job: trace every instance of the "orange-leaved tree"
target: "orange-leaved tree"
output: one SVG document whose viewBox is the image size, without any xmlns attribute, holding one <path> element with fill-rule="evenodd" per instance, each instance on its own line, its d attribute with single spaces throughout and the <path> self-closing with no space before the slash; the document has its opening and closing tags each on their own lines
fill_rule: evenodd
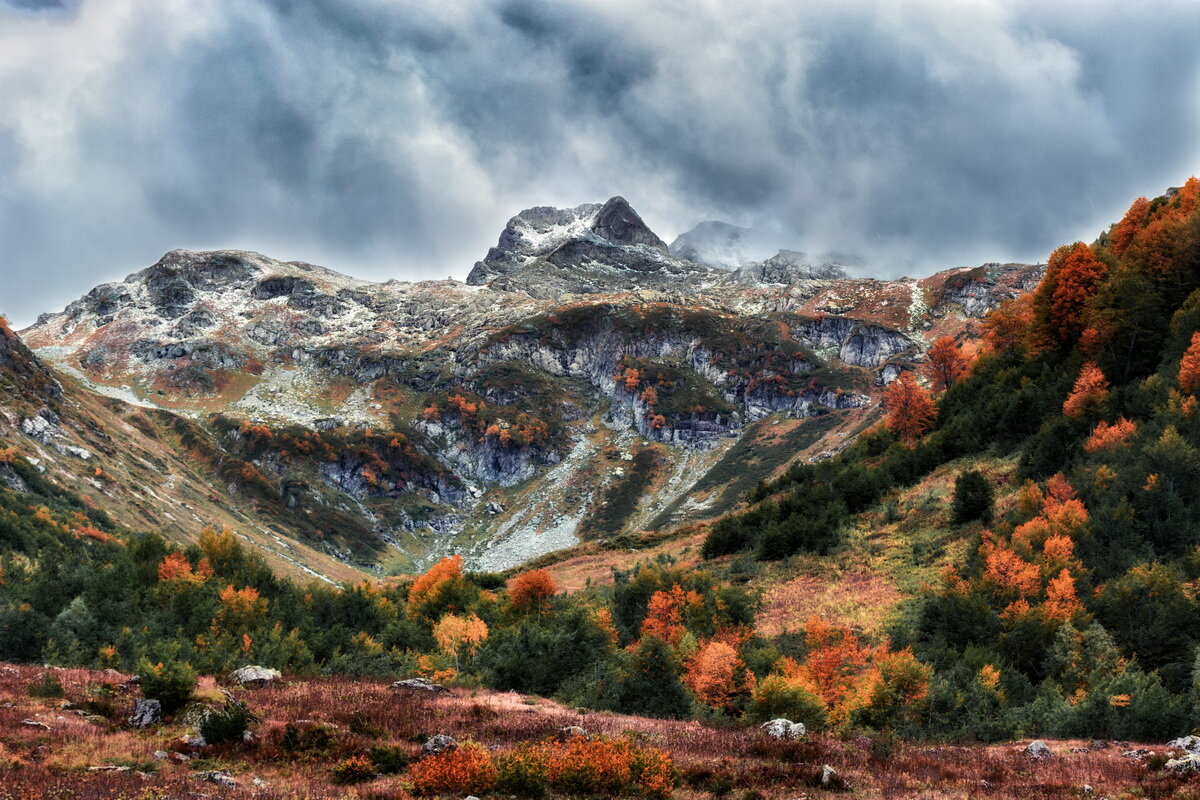
<svg viewBox="0 0 1200 800">
<path fill-rule="evenodd" d="M 435 604 L 450 590 L 455 586 L 463 583 L 463 559 L 461 555 L 453 555 L 441 559 L 425 573 L 417 578 L 410 587 L 407 599 L 407 607 L 410 614 L 416 614 Z"/>
<path fill-rule="evenodd" d="M 1200 388 L 1200 331 L 1195 331 L 1192 336 L 1189 346 L 1182 357 L 1177 380 L 1181 391 L 1187 394 L 1196 394 Z"/>
<path fill-rule="evenodd" d="M 641 635 L 654 635 L 668 644 L 677 644 L 684 633 L 683 615 L 685 611 L 697 607 L 702 601 L 702 597 L 695 590 L 686 590 L 676 584 L 669 590 L 660 590 L 651 595 L 648 604 L 648 610 L 641 627 Z"/>
<path fill-rule="evenodd" d="M 1137 423 L 1122 416 L 1110 425 L 1102 420 L 1096 425 L 1091 434 L 1084 444 L 1085 452 L 1094 453 L 1114 449 L 1128 443 L 1137 433 Z"/>
<path fill-rule="evenodd" d="M 936 340 L 928 351 L 928 374 L 936 388 L 943 391 L 947 389 L 959 380 L 968 372 L 968 359 L 952 336 L 943 336 Z"/>
<path fill-rule="evenodd" d="M 983 338 L 992 352 L 1008 352 L 1017 350 L 1023 346 L 1033 320 L 1032 297 L 1027 294 L 1003 302 L 989 313 L 982 322 Z"/>
<path fill-rule="evenodd" d="M 919 385 L 912 373 L 906 372 L 889 385 L 884 395 L 884 407 L 887 413 L 886 424 L 891 431 L 906 441 L 913 441 L 925 432 L 936 417 L 937 411 L 928 391 Z"/>
<path fill-rule="evenodd" d="M 158 565 L 157 575 L 160 582 L 200 583 L 212 576 L 213 571 L 207 560 L 202 558 L 194 570 L 186 555 L 181 552 L 177 551 L 168 554 Z"/>
<path fill-rule="evenodd" d="M 1096 414 L 1108 398 L 1110 385 L 1099 366 L 1089 361 L 1084 364 L 1071 392 L 1065 401 L 1062 410 L 1066 416 L 1080 418 Z"/>
<path fill-rule="evenodd" d="M 1047 588 L 1046 613 L 1050 618 L 1063 621 L 1067 621 L 1082 611 L 1083 607 L 1077 596 L 1075 582 L 1069 570 L 1064 567 L 1057 576 L 1050 580 Z"/>
<path fill-rule="evenodd" d="M 754 674 L 748 671 L 732 645 L 719 639 L 713 639 L 701 645 L 689 661 L 683 679 L 684 684 L 703 702 L 710 707 L 725 710 L 732 710 L 733 702 L 738 695 L 753 690 Z"/>
<path fill-rule="evenodd" d="M 556 583 L 550 573 L 544 569 L 535 569 L 517 575 L 508 582 L 508 592 L 509 600 L 513 607 L 524 610 L 533 609 L 540 611 L 546 610 L 551 600 L 558 590 Z"/>
<path fill-rule="evenodd" d="M 1033 334 L 1035 346 L 1042 348 L 1075 342 L 1083 331 L 1085 322 L 1084 313 L 1087 302 L 1097 291 L 1107 272 L 1107 268 L 1086 243 L 1077 242 L 1056 249 L 1049 258 L 1045 276 L 1034 295 L 1034 319 Z"/>
</svg>

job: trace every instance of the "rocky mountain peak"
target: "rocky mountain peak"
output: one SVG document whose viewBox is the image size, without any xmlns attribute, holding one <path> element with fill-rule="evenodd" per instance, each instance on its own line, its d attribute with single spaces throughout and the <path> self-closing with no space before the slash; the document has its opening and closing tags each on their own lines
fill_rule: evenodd
<svg viewBox="0 0 1200 800">
<path fill-rule="evenodd" d="M 591 226 L 591 230 L 598 236 L 614 244 L 635 245 L 641 244 L 666 252 L 667 246 L 644 222 L 640 216 L 623 197 L 615 196 L 603 204 Z"/>
<path fill-rule="evenodd" d="M 507 291 L 520 291 L 543 299 L 568 294 L 672 288 L 722 278 L 717 270 L 670 255 L 666 245 L 648 226 L 624 198 L 616 196 L 601 204 L 588 204 L 569 209 L 538 207 L 528 209 L 510 219 L 496 245 L 472 268 L 466 283 Z"/>
</svg>

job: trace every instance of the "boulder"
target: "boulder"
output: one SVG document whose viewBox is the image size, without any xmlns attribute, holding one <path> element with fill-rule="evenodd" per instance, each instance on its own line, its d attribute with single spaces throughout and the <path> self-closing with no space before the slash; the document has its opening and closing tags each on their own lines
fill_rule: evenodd
<svg viewBox="0 0 1200 800">
<path fill-rule="evenodd" d="M 138 698 L 135 702 L 133 710 L 129 718 L 129 724 L 136 728 L 146 728 L 158 724 L 162 721 L 162 710 L 160 701 L 154 699 Z"/>
<path fill-rule="evenodd" d="M 795 722 L 782 718 L 777 718 L 764 723 L 760 727 L 767 735 L 774 738 L 790 740 L 798 740 L 806 737 L 806 726 L 801 722 Z"/>
<path fill-rule="evenodd" d="M 1167 748 L 1173 750 L 1182 750 L 1188 753 L 1195 754 L 1200 754 L 1200 736 L 1192 735 L 1189 735 L 1173 740 L 1167 743 Z"/>
<path fill-rule="evenodd" d="M 1200 772 L 1200 754 L 1192 753 L 1188 753 L 1178 758 L 1168 760 L 1165 765 L 1165 769 L 1173 772 L 1190 774 Z"/>
<path fill-rule="evenodd" d="M 211 783 L 224 788 L 232 788 L 237 786 L 238 784 L 235 778 L 227 772 L 214 770 L 197 772 L 196 775 L 197 779 Z"/>
<path fill-rule="evenodd" d="M 846 791 L 850 789 L 849 785 L 846 781 L 832 766 L 826 764 L 822 766 L 818 784 L 821 788 L 830 791 Z"/>
<path fill-rule="evenodd" d="M 416 677 L 397 681 L 390 685 L 392 689 L 404 691 L 413 691 L 434 694 L 450 694 L 449 689 L 426 678 L 420 677 Z"/>
<path fill-rule="evenodd" d="M 1042 740 L 1035 740 L 1028 745 L 1022 750 L 1022 754 L 1028 759 L 1037 761 L 1048 760 L 1054 758 L 1054 754 L 1050 747 Z"/>
<path fill-rule="evenodd" d="M 208 744 L 204 737 L 199 735 L 186 735 L 173 740 L 168 745 L 168 749 L 173 752 L 189 756 L 198 754 L 208 747 Z"/>
<path fill-rule="evenodd" d="M 248 665 L 231 672 L 229 678 L 239 685 L 249 688 L 264 688 L 278 682 L 282 677 L 281 672 L 275 669 L 252 665 Z"/>
<path fill-rule="evenodd" d="M 422 755 L 431 755 L 456 750 L 458 746 L 458 742 L 452 737 L 446 734 L 437 734 L 427 740 L 422 747 Z"/>
</svg>

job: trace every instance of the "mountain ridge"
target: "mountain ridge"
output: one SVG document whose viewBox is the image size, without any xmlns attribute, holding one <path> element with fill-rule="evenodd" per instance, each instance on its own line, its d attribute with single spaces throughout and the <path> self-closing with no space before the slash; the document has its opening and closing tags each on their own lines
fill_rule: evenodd
<svg viewBox="0 0 1200 800">
<path fill-rule="evenodd" d="M 775 414 L 805 419 L 835 413 L 871 419 L 882 387 L 921 360 L 930 337 L 947 332 L 969 336 L 976 318 L 1000 301 L 1028 290 L 1040 275 L 1038 266 L 998 265 L 950 270 L 916 282 L 815 277 L 787 260 L 753 286 L 730 272 L 677 260 L 621 197 L 572 209 L 538 208 L 513 217 L 477 278 L 488 283 L 364 281 L 304 262 L 284 262 L 246 251 L 173 252 L 123 281 L 100 285 L 56 314 L 44 315 L 22 335 L 42 358 L 102 394 L 124 403 L 182 414 L 210 440 L 212 481 L 219 494 L 343 561 L 380 570 L 383 559 L 418 565 L 455 548 L 490 568 L 506 567 L 594 535 L 613 536 L 648 524 L 672 507 L 679 515 L 656 524 L 678 525 L 719 512 L 734 495 L 696 505 L 688 494 L 744 435 L 754 436 Z M 636 489 L 640 501 L 595 529 L 595 509 L 636 475 L 649 483 Z M 529 291 L 523 286 L 548 270 L 563 280 Z M 316 519 L 335 514 L 342 532 L 330 539 Z M 401 445 L 388 449 L 371 432 L 384 431 Z M 596 251 L 620 264 L 598 266 Z"/>
</svg>

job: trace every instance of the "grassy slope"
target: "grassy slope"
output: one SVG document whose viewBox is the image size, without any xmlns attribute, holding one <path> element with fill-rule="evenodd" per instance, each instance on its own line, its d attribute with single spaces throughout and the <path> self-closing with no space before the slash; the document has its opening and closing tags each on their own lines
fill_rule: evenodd
<svg viewBox="0 0 1200 800">
<path fill-rule="evenodd" d="M 318 575 L 334 582 L 361 580 L 365 574 L 311 547 L 267 530 L 248 504 L 249 499 L 216 487 L 203 466 L 157 424 L 154 413 L 81 389 L 73 378 L 59 375 L 65 391 L 63 430 L 67 435 L 65 442 L 83 447 L 94 455 L 86 460 L 59 454 L 52 448 L 37 448 L 28 438 L 12 435 L 7 441 L 25 454 L 53 463 L 49 476 L 80 496 L 87 503 L 106 510 L 119 523 L 131 529 L 157 532 L 174 541 L 193 542 L 204 527 L 228 527 L 261 552 L 278 573 L 305 583 Z M 0 442 L 6 441 L 0 429 Z"/>
<path fill-rule="evenodd" d="M 236 691 L 262 720 L 256 727 L 257 742 L 212 746 L 197 758 L 178 764 L 153 755 L 188 730 L 177 723 L 135 732 L 123 722 L 137 691 L 121 685 L 125 676 L 84 670 L 56 670 L 69 701 L 79 702 L 108 692 L 107 707 L 91 705 L 92 719 L 61 707 L 63 700 L 31 698 L 28 687 L 42 675 L 40 667 L 0 665 L 0 793 L 13 798 L 229 797 L 406 798 L 406 774 L 384 776 L 353 786 L 335 785 L 330 772 L 335 764 L 375 746 L 389 745 L 416 758 L 424 739 L 439 732 L 479 741 L 498 755 L 523 742 L 544 740 L 566 725 L 580 725 L 592 736 L 618 737 L 630 732 L 670 753 L 680 774 L 673 796 L 680 799 L 726 797 L 731 789 L 767 800 L 828 796 L 815 786 L 824 764 L 832 765 L 860 798 L 967 798 L 984 792 L 988 798 L 1076 798 L 1086 783 L 1101 797 L 1185 797 L 1190 789 L 1187 779 L 1149 771 L 1141 761 L 1122 757 L 1123 746 L 1086 752 L 1082 742 L 1049 741 L 1059 757 L 1039 764 L 1023 758 L 1017 745 L 949 747 L 897 745 L 881 748 L 862 738 L 844 741 L 823 738 L 797 743 L 773 741 L 757 730 L 648 719 L 604 713 L 584 714 L 538 698 L 460 689 L 445 697 L 398 695 L 382 681 L 337 679 L 296 680 L 277 688 Z M 280 747 L 285 724 L 305 718 L 337 727 L 331 746 L 298 758 Z M 221 790 L 199 777 L 204 770 L 222 770 L 236 777 L 238 787 Z M 213 678 L 201 679 L 200 696 L 212 702 L 221 697 Z"/>
</svg>

